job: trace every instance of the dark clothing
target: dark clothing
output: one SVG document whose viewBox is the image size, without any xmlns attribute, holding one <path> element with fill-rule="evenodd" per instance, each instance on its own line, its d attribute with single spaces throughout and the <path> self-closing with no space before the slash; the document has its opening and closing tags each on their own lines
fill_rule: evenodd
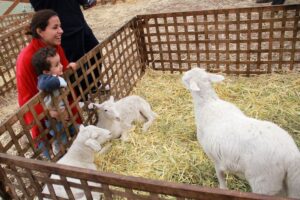
<svg viewBox="0 0 300 200">
<path fill-rule="evenodd" d="M 277 5 L 284 4 L 285 0 L 273 0 L 272 3 L 272 5 Z"/>
<path fill-rule="evenodd" d="M 59 78 L 56 76 L 44 74 L 42 74 L 38 76 L 38 89 L 42 90 L 46 92 L 51 92 L 60 88 L 61 86 L 61 84 Z"/>
<path fill-rule="evenodd" d="M 43 9 L 51 9 L 57 12 L 62 24 L 62 28 L 64 32 L 62 36 L 62 46 L 65 52 L 67 59 L 71 62 L 76 62 L 80 58 L 86 53 L 99 44 L 98 40 L 97 40 L 92 31 L 88 25 L 85 20 L 82 12 L 80 6 L 85 4 L 87 0 L 29 0 L 35 11 Z"/>
</svg>

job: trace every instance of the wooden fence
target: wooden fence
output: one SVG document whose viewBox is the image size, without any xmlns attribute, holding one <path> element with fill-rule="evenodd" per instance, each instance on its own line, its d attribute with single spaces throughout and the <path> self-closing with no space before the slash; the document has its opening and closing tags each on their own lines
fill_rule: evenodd
<svg viewBox="0 0 300 200">
<path fill-rule="evenodd" d="M 49 131 L 43 124 L 43 119 L 51 119 L 43 101 L 43 93 L 39 93 L 23 106 L 10 118 L 0 126 L 0 152 L 5 153 L 0 155 L 2 192 L 9 197 L 16 199 L 25 199 L 44 198 L 61 199 L 50 188 L 50 195 L 42 194 L 42 187 L 46 184 L 51 188 L 53 184 L 58 184 L 63 186 L 69 199 L 74 199 L 71 188 L 77 188 L 83 190 L 88 200 L 92 192 L 102 193 L 105 199 L 279 199 L 274 197 L 209 188 L 142 179 L 65 166 L 38 160 L 47 160 L 42 154 L 43 150 L 48 150 L 51 161 L 55 162 L 63 155 L 74 140 L 67 127 L 75 124 L 79 117 L 84 124 L 95 124 L 97 120 L 96 114 L 92 111 L 79 107 L 78 102 L 87 100 L 89 95 L 95 102 L 102 102 L 111 94 L 117 99 L 126 96 L 131 92 L 138 80 L 143 77 L 147 65 L 157 70 L 173 72 L 183 72 L 194 66 L 205 68 L 210 71 L 220 71 L 228 73 L 251 75 L 276 71 L 299 71 L 300 53 L 300 30 L 299 15 L 300 5 L 288 5 L 284 6 L 230 9 L 148 15 L 142 15 L 135 17 L 78 61 L 79 68 L 75 73 L 70 70 L 64 74 L 69 86 L 55 101 L 64 101 L 71 120 L 63 123 L 64 130 L 56 133 L 55 137 L 45 141 L 45 149 L 35 149 L 36 144 L 48 135 Z M 63 131 L 67 133 L 68 141 L 57 155 L 53 154 L 51 146 L 54 140 L 60 140 L 60 135 Z M 110 85 L 110 91 L 106 93 L 100 91 L 92 93 L 100 81 L 103 86 Z M 40 132 L 40 136 L 32 140 L 30 130 L 36 126 Z M 29 112 L 33 115 L 33 121 L 27 125 L 24 120 L 24 115 Z M 48 177 L 52 172 L 60 176 L 60 180 L 55 180 Z M 45 110 L 41 113 L 37 113 L 34 108 L 40 104 Z M 89 182 L 102 183 L 101 187 L 92 186 Z M 81 180 L 76 183 L 69 181 L 69 177 Z M 27 139 L 27 144 L 20 143 Z M 50 128 L 55 130 L 54 126 Z"/>
<path fill-rule="evenodd" d="M 273 71 L 287 71 L 300 68 L 300 58 L 299 5 L 288 5 L 283 7 L 279 6 L 269 7 L 256 7 L 237 9 L 210 10 L 198 12 L 173 13 L 137 16 L 144 24 L 144 37 L 146 45 L 146 58 L 154 69 L 166 71 L 185 71 L 195 66 L 205 68 L 210 71 L 218 72 L 220 71 L 230 74 L 255 74 L 270 73 Z"/>
<path fill-rule="evenodd" d="M 25 24 L 23 23 L 29 23 L 31 19 L 33 13 L 23 13 L 19 14 L 15 14 L 7 15 L 0 16 L 0 35 L 2 35 L 23 25 Z"/>
<path fill-rule="evenodd" d="M 24 22 L 19 24 L 21 25 L 20 26 L 12 28 L 10 30 L 1 32 L 4 34 L 0 34 L 0 95 L 4 95 L 9 91 L 15 88 L 16 88 L 16 69 L 15 71 L 16 61 L 17 57 L 22 48 L 23 48 L 28 44 L 31 37 L 25 34 L 28 23 Z"/>
</svg>

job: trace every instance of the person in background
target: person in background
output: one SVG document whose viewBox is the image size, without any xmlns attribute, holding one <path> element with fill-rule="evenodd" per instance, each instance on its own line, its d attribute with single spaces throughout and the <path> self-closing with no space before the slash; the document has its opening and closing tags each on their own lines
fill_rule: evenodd
<svg viewBox="0 0 300 200">
<path fill-rule="evenodd" d="M 61 21 L 62 29 L 64 30 L 64 34 L 62 36 L 62 46 L 66 54 L 68 61 L 75 62 L 92 49 L 99 44 L 99 43 L 85 19 L 81 9 L 81 6 L 86 9 L 96 5 L 96 0 L 30 0 L 30 2 L 35 11 L 43 9 L 51 9 L 57 12 L 59 17 Z M 82 81 L 81 84 L 83 91 L 87 88 L 85 81 Z M 99 77 L 99 72 L 97 68 L 93 71 L 96 78 Z M 88 78 L 88 82 L 92 83 L 93 81 L 91 74 Z M 101 88 L 101 83 L 97 83 L 97 87 L 92 89 L 96 91 L 98 87 Z M 78 95 L 80 94 L 79 88 L 75 87 L 75 90 Z M 77 70 L 78 76 L 82 75 L 81 69 Z M 91 62 L 93 65 L 96 61 L 92 58 Z M 75 81 L 75 77 L 71 77 L 71 82 Z M 100 59 L 100 54 L 98 54 L 96 58 Z M 87 71 L 88 64 L 85 65 Z"/>
<path fill-rule="evenodd" d="M 63 74 L 63 66 L 60 61 L 60 57 L 55 48 L 51 47 L 46 47 L 42 48 L 35 53 L 32 58 L 32 64 L 35 68 L 35 71 L 38 76 L 38 89 L 47 93 L 52 93 L 53 96 L 56 97 L 60 95 L 60 88 L 67 88 L 67 83 L 62 76 Z M 45 124 L 47 128 L 51 128 L 51 122 L 56 123 L 54 124 L 56 131 L 61 133 L 60 137 L 63 144 L 67 144 L 67 136 L 66 132 L 62 132 L 63 128 L 63 124 L 61 121 L 54 119 L 50 120 L 46 120 Z M 54 101 L 52 100 L 52 96 L 49 94 L 44 97 L 44 102 L 48 110 L 58 111 L 54 104 Z M 56 155 L 60 150 L 60 148 L 58 140 L 54 140 L 52 147 L 53 153 Z M 64 103 L 62 100 L 58 102 L 58 108 L 62 114 L 68 112 L 64 112 L 66 108 Z M 71 135 L 74 135 L 75 131 L 74 127 L 70 125 L 69 130 Z M 56 135 L 54 130 L 50 130 L 49 132 L 52 137 Z M 63 116 L 64 120 L 68 120 L 69 116 Z M 44 152 L 48 158 L 49 156 L 49 152 Z"/>
<path fill-rule="evenodd" d="M 285 0 L 256 0 L 256 3 L 267 3 L 272 2 L 271 6 L 272 5 L 277 5 L 284 4 Z"/>
<path fill-rule="evenodd" d="M 20 107 L 27 103 L 29 100 L 39 92 L 37 86 L 38 79 L 33 66 L 32 65 L 32 58 L 35 53 L 41 48 L 49 46 L 55 48 L 57 53 L 60 57 L 60 60 L 63 66 L 63 72 L 69 68 L 76 69 L 76 63 L 69 63 L 67 59 L 61 46 L 61 37 L 63 33 L 61 26 L 60 20 L 56 12 L 52 10 L 42 10 L 35 13 L 31 21 L 29 29 L 28 34 L 32 35 L 32 39 L 28 45 L 22 50 L 18 56 L 16 63 L 16 77 L 17 83 L 18 103 Z M 31 134 L 33 139 L 37 139 L 40 133 L 38 126 L 34 125 L 31 130 Z M 30 124 L 33 122 L 34 118 L 31 112 L 27 112 L 24 116 L 25 123 Z M 39 104 L 34 107 L 35 111 L 38 115 L 43 112 L 43 107 Z M 49 113 L 51 117 L 58 118 L 58 112 L 54 111 L 50 111 Z M 42 144 L 38 140 L 36 145 Z M 79 123 L 81 119 L 77 119 Z"/>
<path fill-rule="evenodd" d="M 62 36 L 62 46 L 65 52 L 67 59 L 71 62 L 76 62 L 80 58 L 86 53 L 99 44 L 91 29 L 87 23 L 82 12 L 81 7 L 89 8 L 89 4 L 91 6 L 95 5 L 96 1 L 86 0 L 30 0 L 30 2 L 35 11 L 38 11 L 44 9 L 51 9 L 55 11 L 58 15 L 61 21 L 61 26 L 65 33 Z"/>
</svg>

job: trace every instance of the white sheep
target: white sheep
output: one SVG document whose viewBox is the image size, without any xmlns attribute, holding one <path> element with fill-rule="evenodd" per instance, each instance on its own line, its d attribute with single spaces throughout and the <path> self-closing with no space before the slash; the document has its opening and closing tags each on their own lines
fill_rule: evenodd
<svg viewBox="0 0 300 200">
<path fill-rule="evenodd" d="M 112 138 L 112 133 L 108 130 L 104 129 L 91 125 L 86 126 L 80 125 L 79 132 L 76 138 L 66 154 L 59 160 L 58 159 L 57 163 L 76 167 L 80 167 L 95 170 L 97 169 L 94 163 L 94 153 L 99 151 L 106 150 L 107 146 L 102 148 L 101 145 L 108 141 Z M 68 198 L 67 194 L 63 186 L 54 184 L 52 184 L 57 197 Z M 86 199 L 85 195 L 83 190 L 73 188 L 71 189 L 75 199 L 79 199 L 82 200 Z M 100 193 L 92 192 L 93 199 L 100 199 Z M 80 184 L 80 180 L 72 178 L 67 178 L 68 181 Z M 48 185 L 43 190 L 43 194 L 49 194 Z M 51 175 L 51 179 L 60 179 L 58 175 Z M 101 187 L 101 185 L 96 183 L 90 183 L 90 185 L 97 187 Z"/>
<path fill-rule="evenodd" d="M 132 95 L 133 96 L 128 96 L 117 101 L 114 101 L 114 98 L 111 96 L 109 100 L 106 101 L 101 104 L 94 103 L 90 103 L 88 107 L 91 108 L 96 107 L 98 111 L 98 121 L 97 126 L 112 131 L 113 138 L 117 138 L 121 137 L 122 140 L 125 141 L 128 139 L 128 131 L 132 128 L 132 123 L 136 121 L 141 122 L 145 122 L 142 127 L 143 132 L 147 131 L 150 126 L 155 119 L 157 115 L 152 111 L 149 103 L 144 99 L 138 96 Z"/>
<path fill-rule="evenodd" d="M 272 122 L 259 120 L 248 117 L 239 109 L 234 105 L 219 98 L 212 87 L 212 83 L 221 81 L 225 78 L 221 75 L 211 74 L 202 69 L 194 68 L 184 74 L 182 78 L 183 83 L 187 89 L 191 92 L 193 98 L 197 128 L 197 139 L 210 159 L 214 161 L 215 168 L 220 188 L 227 189 L 224 173 L 227 171 L 235 174 L 244 176 L 249 183 L 253 192 L 262 194 L 273 195 L 281 195 L 287 192 L 288 197 L 296 198 L 300 198 L 300 153 L 295 143 L 290 135 L 284 130 Z"/>
</svg>

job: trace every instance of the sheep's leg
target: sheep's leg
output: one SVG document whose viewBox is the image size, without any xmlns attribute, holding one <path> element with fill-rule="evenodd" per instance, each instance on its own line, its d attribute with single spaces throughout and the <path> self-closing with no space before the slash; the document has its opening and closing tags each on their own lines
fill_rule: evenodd
<svg viewBox="0 0 300 200">
<path fill-rule="evenodd" d="M 112 144 L 110 143 L 108 144 L 107 144 L 100 150 L 99 154 L 105 154 L 111 150 L 112 146 Z"/>
<path fill-rule="evenodd" d="M 124 142 L 130 141 L 129 140 L 129 136 L 128 131 L 124 131 L 121 135 L 121 138 L 120 139 Z"/>
<path fill-rule="evenodd" d="M 147 118 L 147 122 L 145 123 L 144 124 L 142 129 L 144 133 L 145 132 L 149 129 L 149 128 L 151 124 L 152 124 L 156 117 L 156 115 L 151 109 L 147 112 L 141 112 L 141 114 L 146 120 Z"/>
<path fill-rule="evenodd" d="M 223 189 L 227 189 L 227 187 L 225 177 L 225 171 L 221 169 L 218 165 L 215 165 L 216 174 L 218 179 L 219 184 L 219 188 Z"/>
<path fill-rule="evenodd" d="M 283 189 L 283 177 L 279 177 L 275 175 L 274 176 L 269 174 L 268 175 L 254 176 L 253 176 L 248 179 L 247 179 L 251 187 L 253 193 L 263 194 L 270 195 L 276 195 L 280 194 Z"/>
</svg>

